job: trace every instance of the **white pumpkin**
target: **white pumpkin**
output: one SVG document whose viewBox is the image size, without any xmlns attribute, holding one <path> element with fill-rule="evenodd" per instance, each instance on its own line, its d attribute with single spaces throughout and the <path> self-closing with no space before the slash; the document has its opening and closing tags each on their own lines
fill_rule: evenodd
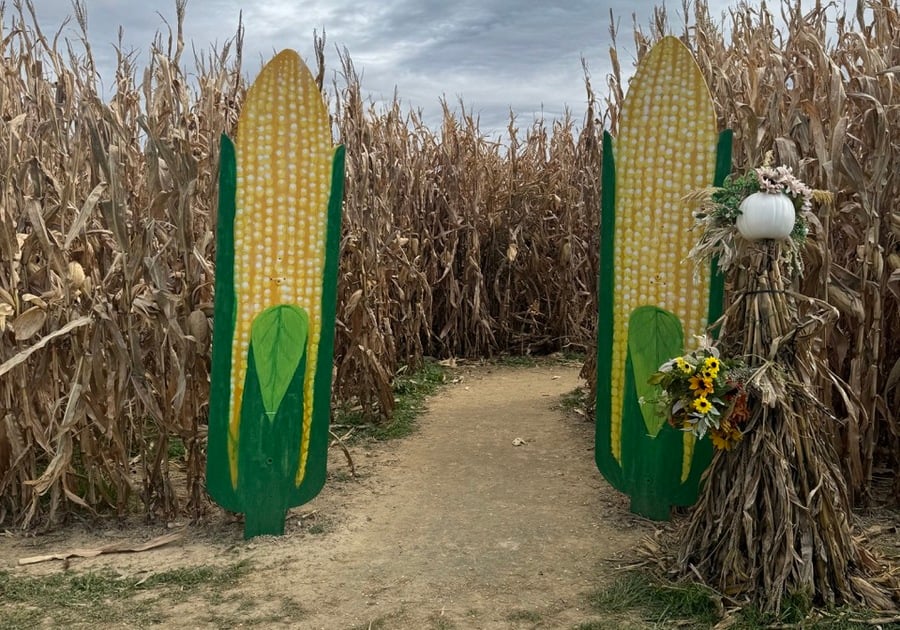
<svg viewBox="0 0 900 630">
<path fill-rule="evenodd" d="M 790 235 L 794 227 L 796 215 L 794 205 L 790 198 L 785 193 L 777 193 L 757 192 L 746 197 L 739 206 L 740 212 L 736 222 L 737 229 L 744 238 L 750 240 L 773 239 L 784 239 Z"/>
</svg>

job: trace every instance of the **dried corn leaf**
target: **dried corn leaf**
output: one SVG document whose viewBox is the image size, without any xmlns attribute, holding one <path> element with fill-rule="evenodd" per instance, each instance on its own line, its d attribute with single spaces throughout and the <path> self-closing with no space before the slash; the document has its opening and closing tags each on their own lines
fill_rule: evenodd
<svg viewBox="0 0 900 630">
<path fill-rule="evenodd" d="M 18 341 L 26 340 L 38 333 L 45 323 L 47 316 L 47 312 L 45 306 L 37 305 L 26 310 L 14 319 L 10 324 L 15 332 L 15 339 Z"/>
</svg>

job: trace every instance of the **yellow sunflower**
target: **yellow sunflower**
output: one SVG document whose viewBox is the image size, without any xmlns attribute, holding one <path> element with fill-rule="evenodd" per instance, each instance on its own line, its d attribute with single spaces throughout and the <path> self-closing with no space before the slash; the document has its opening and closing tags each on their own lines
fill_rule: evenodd
<svg viewBox="0 0 900 630">
<path fill-rule="evenodd" d="M 704 371 L 709 373 L 713 379 L 718 375 L 721 366 L 720 361 L 714 357 L 707 357 L 704 362 Z"/>
<path fill-rule="evenodd" d="M 722 435 L 717 431 L 710 431 L 710 437 L 715 448 L 721 450 L 730 450 L 733 445 L 728 438 Z"/>
<path fill-rule="evenodd" d="M 701 375 L 694 375 L 689 380 L 689 385 L 695 396 L 703 397 L 713 392 L 713 384 L 711 379 L 705 378 Z"/>
<path fill-rule="evenodd" d="M 676 367 L 684 374 L 691 374 L 694 368 L 682 357 L 675 358 Z"/>
<path fill-rule="evenodd" d="M 700 396 L 693 401 L 692 405 L 695 410 L 703 414 L 708 413 L 712 408 L 712 403 L 704 396 Z"/>
</svg>

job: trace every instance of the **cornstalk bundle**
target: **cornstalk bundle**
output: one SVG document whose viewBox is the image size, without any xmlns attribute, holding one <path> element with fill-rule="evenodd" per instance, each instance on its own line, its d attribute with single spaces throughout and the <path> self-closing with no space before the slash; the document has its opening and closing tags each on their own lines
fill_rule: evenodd
<svg viewBox="0 0 900 630">
<path fill-rule="evenodd" d="M 681 537 L 678 562 L 684 574 L 696 575 L 726 594 L 751 596 L 765 610 L 778 610 L 785 594 L 799 595 L 821 603 L 859 603 L 879 610 L 892 608 L 891 591 L 896 592 L 896 583 L 876 579 L 883 569 L 852 532 L 849 494 L 832 441 L 837 428 L 835 416 L 821 403 L 818 388 L 822 375 L 831 378 L 836 389 L 844 386 L 829 370 L 821 347 L 824 330 L 834 325 L 838 310 L 824 302 L 795 293 L 783 272 L 782 244 L 767 240 L 753 245 L 741 240 L 737 247 L 738 265 L 734 301 L 721 320 L 720 349 L 724 356 L 742 357 L 750 373 L 746 386 L 753 410 L 742 439 L 732 451 L 719 451 L 708 469 L 700 498 Z"/>
</svg>

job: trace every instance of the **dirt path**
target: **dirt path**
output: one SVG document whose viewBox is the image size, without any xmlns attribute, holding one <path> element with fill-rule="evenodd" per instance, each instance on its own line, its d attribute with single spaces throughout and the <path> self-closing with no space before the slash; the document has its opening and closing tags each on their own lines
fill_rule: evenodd
<svg viewBox="0 0 900 630">
<path fill-rule="evenodd" d="M 593 464 L 592 425 L 560 410 L 560 397 L 579 386 L 578 366 L 545 365 L 534 368 L 485 367 L 456 371 L 459 379 L 430 400 L 419 430 L 410 438 L 367 451 L 360 448 L 353 452 L 361 479 L 330 482 L 314 501 L 290 512 L 286 537 L 241 540 L 241 524 L 222 519 L 205 528 L 190 529 L 185 542 L 141 554 L 72 561 L 73 570 L 110 566 L 122 573 L 161 571 L 173 567 L 220 565 L 248 559 L 251 567 L 213 609 L 209 598 L 189 597 L 167 610 L 162 620 L 178 619 L 178 627 L 207 627 L 239 624 L 304 628 L 571 628 L 592 618 L 585 595 L 605 583 L 613 566 L 630 559 L 639 538 L 653 531 L 652 525 L 629 514 L 626 500 L 608 487 Z M 70 536 L 38 543 L 43 550 L 102 544 L 136 532 L 109 531 L 75 540 Z M 37 553 L 34 539 L 3 543 L 2 561 Z M 339 479 L 347 466 L 336 451 L 331 473 Z M 60 569 L 46 563 L 14 570 L 36 572 Z"/>
</svg>

